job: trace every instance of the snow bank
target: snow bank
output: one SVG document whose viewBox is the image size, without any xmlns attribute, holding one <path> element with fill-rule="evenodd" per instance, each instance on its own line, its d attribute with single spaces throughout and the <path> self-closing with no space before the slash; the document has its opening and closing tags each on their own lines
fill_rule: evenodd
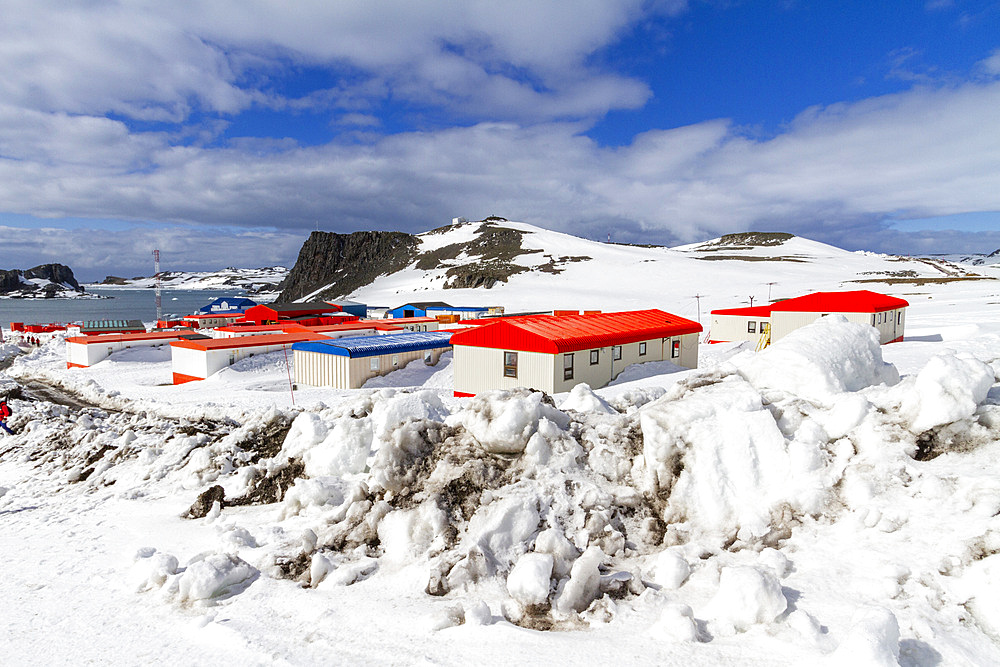
<svg viewBox="0 0 1000 667">
<path fill-rule="evenodd" d="M 702 385 L 686 393 L 670 393 L 640 411 L 645 472 L 639 480 L 642 490 L 667 500 L 662 517 L 668 523 L 685 521 L 701 530 L 714 533 L 721 542 L 741 531 L 744 538 L 761 537 L 770 530 L 770 514 L 782 501 L 799 504 L 791 494 L 798 486 L 789 484 L 792 465 L 783 435 L 755 389 L 738 374 L 720 374 L 698 376 Z M 682 383 L 680 392 L 688 388 Z"/>
<path fill-rule="evenodd" d="M 829 315 L 792 332 L 756 355 L 736 357 L 732 361 L 753 386 L 761 390 L 776 390 L 824 405 L 832 405 L 844 392 L 855 392 L 869 386 L 883 384 L 891 385 L 899 382 L 899 374 L 893 366 L 884 362 L 877 332 L 872 326 L 848 322 L 843 315 Z"/>
<path fill-rule="evenodd" d="M 899 390 L 901 397 L 899 412 L 914 433 L 920 433 L 932 428 L 970 417 L 986 397 L 995 380 L 994 373 L 990 366 L 968 355 L 947 354 L 933 357 L 919 372 L 916 377 L 908 380 Z"/>
<path fill-rule="evenodd" d="M 473 397 L 465 408 L 447 418 L 446 423 L 451 426 L 463 426 L 487 451 L 495 453 L 522 453 L 528 441 L 538 429 L 540 420 L 545 419 L 565 428 L 570 420 L 566 414 L 556 409 L 547 396 L 541 392 L 519 389 L 516 390 L 487 392 Z"/>
</svg>

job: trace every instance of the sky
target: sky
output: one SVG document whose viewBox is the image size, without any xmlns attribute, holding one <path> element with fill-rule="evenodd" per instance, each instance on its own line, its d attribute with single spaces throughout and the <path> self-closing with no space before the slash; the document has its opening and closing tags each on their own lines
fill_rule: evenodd
<svg viewBox="0 0 1000 667">
<path fill-rule="evenodd" d="M 1000 2 L 937 0 L 892 3 L 710 0 L 440 1 L 206 1 L 0 0 L 0 268 L 27 268 L 46 261 L 68 264 L 82 280 L 152 274 L 152 249 L 159 249 L 164 270 L 209 270 L 230 266 L 291 265 L 310 231 L 430 230 L 461 216 L 474 220 L 496 215 L 594 239 L 675 245 L 745 230 L 786 231 L 841 247 L 903 254 L 993 252 L 1000 239 Z"/>
</svg>

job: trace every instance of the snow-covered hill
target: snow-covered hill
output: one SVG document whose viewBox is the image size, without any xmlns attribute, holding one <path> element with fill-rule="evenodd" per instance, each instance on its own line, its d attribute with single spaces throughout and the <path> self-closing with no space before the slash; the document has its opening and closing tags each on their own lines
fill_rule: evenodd
<svg viewBox="0 0 1000 667">
<path fill-rule="evenodd" d="M 755 245 L 747 242 L 747 236 L 722 238 L 698 244 L 672 248 L 611 244 L 592 241 L 518 222 L 498 221 L 462 223 L 420 234 L 416 257 L 407 268 L 378 278 L 347 296 L 375 306 L 395 307 L 409 300 L 448 302 L 453 305 L 502 305 L 510 312 L 562 309 L 620 310 L 656 307 L 693 319 L 714 309 L 764 303 L 819 290 L 870 289 L 905 298 L 920 293 L 925 285 L 977 281 L 994 275 L 941 260 L 892 256 L 866 252 L 851 252 L 799 237 L 773 234 L 777 242 Z M 497 278 L 489 287 L 455 288 L 464 281 L 474 281 L 485 276 Z M 500 242 L 490 241 L 501 229 L 512 232 Z"/>
<path fill-rule="evenodd" d="M 256 268 L 235 268 L 231 267 L 217 271 L 207 272 L 186 272 L 164 271 L 160 274 L 161 286 L 165 288 L 215 290 L 229 288 L 236 288 L 250 294 L 276 292 L 278 286 L 288 274 L 288 269 L 280 266 Z M 103 282 L 93 284 L 102 288 L 111 287 L 134 288 L 154 288 L 156 283 L 156 277 L 137 277 L 129 279 L 108 276 Z"/>
</svg>

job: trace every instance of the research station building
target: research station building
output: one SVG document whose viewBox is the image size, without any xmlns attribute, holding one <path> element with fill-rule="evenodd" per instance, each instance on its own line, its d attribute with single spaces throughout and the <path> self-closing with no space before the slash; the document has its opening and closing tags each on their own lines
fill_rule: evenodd
<svg viewBox="0 0 1000 667">
<path fill-rule="evenodd" d="M 607 385 L 631 364 L 666 360 L 687 368 L 697 368 L 698 334 L 703 330 L 699 323 L 656 309 L 629 312 L 547 315 L 506 318 L 455 333 L 451 340 L 454 352 L 454 390 L 456 396 L 470 396 L 490 390 L 526 387 L 552 393 L 570 391 L 577 383 L 588 383 L 593 389 Z"/>
<path fill-rule="evenodd" d="M 777 302 L 766 306 L 713 310 L 710 337 L 711 343 L 742 341 L 751 341 L 762 347 L 777 340 L 825 315 L 838 314 L 845 316 L 849 321 L 870 325 L 878 329 L 881 344 L 896 342 L 903 340 L 908 302 L 902 299 L 866 290 L 839 292 L 817 292 Z"/>
<path fill-rule="evenodd" d="M 442 354 L 450 348 L 451 332 L 428 331 L 399 333 L 381 336 L 370 336 L 317 340 L 298 343 L 292 345 L 295 383 L 309 386 L 326 386 L 343 389 L 361 388 L 368 379 L 389 373 L 405 366 L 414 360 L 423 359 L 428 366 L 436 364 Z"/>
<path fill-rule="evenodd" d="M 157 347 L 181 340 L 186 336 L 200 336 L 189 329 L 176 329 L 171 331 L 78 336 L 65 338 L 67 368 L 82 368 L 89 367 L 107 358 L 115 352 L 134 347 Z"/>
</svg>

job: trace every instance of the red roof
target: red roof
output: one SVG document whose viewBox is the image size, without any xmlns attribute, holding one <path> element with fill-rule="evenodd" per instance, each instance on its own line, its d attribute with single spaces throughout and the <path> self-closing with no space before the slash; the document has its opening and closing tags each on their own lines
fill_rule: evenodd
<svg viewBox="0 0 1000 667">
<path fill-rule="evenodd" d="M 85 344 L 102 344 L 108 342 L 123 342 L 143 340 L 177 339 L 182 335 L 195 333 L 190 329 L 175 329 L 171 331 L 117 334 L 103 334 L 95 335 L 70 337 L 66 338 L 66 342 Z"/>
<path fill-rule="evenodd" d="M 767 306 L 718 310 L 713 310 L 711 314 L 757 316 L 769 316 L 773 311 L 790 312 L 812 312 L 835 313 L 851 312 L 874 313 L 908 307 L 908 302 L 902 299 L 866 290 L 839 292 L 817 292 L 777 302 Z"/>
<path fill-rule="evenodd" d="M 243 313 L 203 313 L 201 314 L 194 314 L 185 316 L 182 320 L 221 319 L 228 319 L 237 320 L 243 317 Z"/>
<path fill-rule="evenodd" d="M 181 340 L 171 343 L 171 346 L 205 351 L 214 350 L 265 346 L 269 345 L 290 344 L 297 342 L 316 340 L 329 340 L 322 335 L 310 332 L 296 333 L 268 334 L 257 336 L 248 336 L 228 338 L 191 340 Z"/>
<path fill-rule="evenodd" d="M 773 306 L 757 306 L 755 307 L 750 307 L 727 309 L 712 310 L 711 314 L 756 317 L 770 317 Z"/>
<path fill-rule="evenodd" d="M 452 335 L 452 346 L 461 345 L 538 352 L 553 354 L 635 342 L 657 338 L 702 332 L 702 326 L 696 322 L 659 310 L 652 310 L 563 316 L 542 315 L 506 318 L 479 327 L 462 330 Z"/>
</svg>

